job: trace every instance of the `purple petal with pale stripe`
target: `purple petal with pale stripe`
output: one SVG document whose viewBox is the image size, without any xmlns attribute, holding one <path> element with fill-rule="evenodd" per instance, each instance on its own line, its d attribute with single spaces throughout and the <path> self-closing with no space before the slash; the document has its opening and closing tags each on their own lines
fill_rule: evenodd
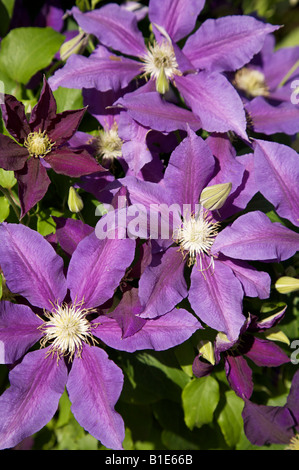
<svg viewBox="0 0 299 470">
<path fill-rule="evenodd" d="M 196 131 L 201 128 L 201 120 L 188 110 L 179 107 L 174 104 L 164 100 L 158 92 L 151 92 L 140 94 L 130 93 L 119 99 L 115 104 L 125 108 L 130 116 L 142 125 L 161 132 L 171 132 L 179 129 L 187 131 L 188 124 L 192 130 Z"/>
<path fill-rule="evenodd" d="M 189 291 L 189 301 L 195 313 L 202 321 L 215 330 L 225 333 L 230 341 L 234 341 L 238 338 L 241 328 L 245 321 L 242 311 L 243 290 L 239 281 L 235 276 L 230 268 L 215 260 L 215 265 L 214 269 L 210 268 L 211 272 L 202 272 L 194 265 L 191 275 L 191 285 Z"/>
<path fill-rule="evenodd" d="M 76 55 L 72 55 L 67 61 L 64 67 L 56 71 L 54 75 L 48 80 L 53 90 L 57 89 L 60 86 L 70 88 L 75 88 L 79 89 L 86 88 L 95 88 L 103 92 L 112 89 L 117 90 L 120 88 L 125 88 L 134 77 L 139 75 L 142 64 L 134 60 L 110 54 L 110 57 L 101 58 L 87 57 Z"/>
<path fill-rule="evenodd" d="M 294 435 L 294 433 L 292 429 L 295 423 L 290 411 L 284 407 L 274 406 L 258 405 L 248 400 L 245 400 L 245 405 L 242 414 L 244 425 L 244 430 L 247 437 L 251 443 L 260 446 L 272 443 L 287 444 Z"/>
<path fill-rule="evenodd" d="M 84 306 L 87 308 L 93 308 L 99 306 L 111 298 L 114 292 L 125 273 L 126 269 L 133 260 L 135 252 L 135 241 L 131 239 L 105 239 L 101 240 L 97 238 L 94 232 L 82 240 L 78 245 L 71 258 L 68 270 L 67 279 L 67 283 L 71 294 L 72 300 L 80 301 L 84 299 Z"/>
<path fill-rule="evenodd" d="M 63 260 L 56 253 L 50 244 L 37 232 L 21 224 L 8 224 L 4 223 L 0 225 L 0 264 L 7 282 L 7 286 L 13 293 L 17 293 L 24 296 L 31 304 L 43 308 L 52 309 L 52 304 L 58 301 L 62 302 L 66 294 L 66 285 L 63 270 Z"/>
<path fill-rule="evenodd" d="M 274 205 L 275 209 L 280 216 L 289 219 L 294 225 L 299 226 L 299 155 L 295 150 L 288 146 L 274 142 L 270 142 L 261 140 L 255 140 L 254 145 L 254 149 L 255 179 L 258 190 Z M 267 175 L 267 180 L 265 183 L 265 175 Z"/>
<path fill-rule="evenodd" d="M 252 371 L 247 362 L 242 356 L 233 356 L 227 355 L 225 358 L 225 370 L 228 381 L 231 387 L 239 397 L 243 398 L 250 398 L 253 392 L 253 388 Z"/>
<path fill-rule="evenodd" d="M 246 353 L 244 354 L 256 364 L 261 367 L 265 366 L 270 367 L 276 367 L 282 364 L 290 362 L 290 359 L 279 346 L 272 342 L 268 340 L 264 340 L 253 336 L 253 341 L 249 351 L 244 352 Z"/>
<path fill-rule="evenodd" d="M 149 11 L 148 13 L 151 24 L 156 24 L 163 27 L 172 39 L 176 42 L 185 37 L 191 32 L 195 26 L 197 18 L 204 6 L 206 0 L 165 0 L 162 2 L 159 0 L 151 0 L 149 4 Z"/>
<path fill-rule="evenodd" d="M 283 226 L 279 223 L 272 223 L 268 217 L 263 213 L 259 211 L 255 211 L 242 215 L 229 227 L 227 227 L 218 234 L 210 252 L 215 254 L 220 252 L 229 257 L 244 260 L 279 261 L 287 259 L 294 255 L 299 249 L 299 234 Z"/>
<path fill-rule="evenodd" d="M 124 424 L 120 415 L 114 410 L 114 406 L 119 398 L 123 384 L 123 375 L 121 369 L 114 364 L 108 357 L 107 353 L 100 348 L 83 345 L 82 358 L 75 357 L 67 382 L 67 388 L 70 400 L 72 403 L 71 409 L 76 419 L 82 427 L 102 443 L 106 447 L 112 449 L 121 450 L 123 441 L 125 436 Z"/>
<path fill-rule="evenodd" d="M 23 356 L 25 352 L 39 340 L 42 334 L 38 327 L 43 323 L 42 320 L 37 317 L 28 306 L 15 304 L 3 300 L 0 304 L 0 364 L 12 364 Z"/>
<path fill-rule="evenodd" d="M 165 172 L 164 181 L 167 191 L 171 198 L 172 202 L 180 205 L 183 214 L 183 205 L 190 205 L 189 210 L 189 214 L 195 210 L 195 205 L 198 204 L 201 192 L 208 184 L 214 172 L 215 166 L 215 161 L 212 152 L 203 139 L 189 129 L 188 135 L 176 148 L 172 153 L 167 167 Z"/>
<path fill-rule="evenodd" d="M 280 104 L 276 106 L 270 105 L 263 97 L 257 97 L 246 104 L 246 109 L 252 120 L 254 131 L 259 133 L 263 133 L 267 135 L 271 135 L 277 133 L 285 133 L 291 135 L 296 134 L 299 130 L 299 108 L 295 106 L 290 102 Z"/>
<path fill-rule="evenodd" d="M 234 131 L 241 137 L 248 141 L 246 130 L 246 118 L 242 102 L 238 94 L 234 88 L 224 76 L 218 73 L 198 72 L 200 73 L 183 76 L 176 76 L 175 83 L 179 91 L 193 112 L 201 121 L 203 129 L 209 132 L 221 132 Z"/>
<path fill-rule="evenodd" d="M 94 334 L 106 344 L 110 347 L 120 350 L 130 352 L 146 349 L 153 349 L 157 351 L 166 350 L 184 342 L 191 337 L 193 333 L 202 327 L 199 321 L 190 313 L 183 309 L 176 308 L 158 318 L 145 320 L 144 326 L 133 335 L 128 337 L 122 337 L 122 330 L 115 320 L 105 317 L 100 317 L 94 322 L 100 322 L 100 325 L 94 330 Z"/>
<path fill-rule="evenodd" d="M 76 7 L 72 8 L 71 12 L 81 28 L 88 33 L 96 36 L 102 44 L 115 50 L 122 52 L 127 55 L 138 56 L 143 56 L 145 52 L 145 48 L 143 36 L 138 28 L 137 21 L 135 14 L 118 6 L 117 4 L 112 3 L 95 10 L 83 13 Z"/>
<path fill-rule="evenodd" d="M 171 310 L 183 299 L 187 296 L 187 286 L 184 277 L 184 271 L 185 261 L 181 253 L 177 247 L 170 247 L 165 253 L 153 255 L 152 262 L 144 271 L 139 281 L 139 296 L 141 304 L 144 306 L 144 311 L 139 315 L 143 318 L 154 318 L 163 315 Z"/>
<path fill-rule="evenodd" d="M 240 68 L 249 62 L 255 54 L 261 50 L 265 39 L 268 34 L 278 29 L 280 26 L 275 26 L 261 22 L 252 17 L 244 15 L 242 16 L 235 15 L 215 19 L 207 19 L 200 27 L 187 41 L 183 49 L 184 53 L 196 68 L 219 72 L 226 71 L 234 71 Z"/>
<path fill-rule="evenodd" d="M 25 438 L 35 433 L 45 426 L 53 417 L 58 407 L 59 400 L 64 390 L 67 379 L 67 368 L 63 359 L 58 362 L 50 356 L 46 357 L 47 349 L 43 349 L 29 353 L 24 357 L 23 361 L 14 368 L 9 374 L 10 386 L 3 394 L 0 398 L 0 448 L 3 449 L 13 447 Z"/>
</svg>

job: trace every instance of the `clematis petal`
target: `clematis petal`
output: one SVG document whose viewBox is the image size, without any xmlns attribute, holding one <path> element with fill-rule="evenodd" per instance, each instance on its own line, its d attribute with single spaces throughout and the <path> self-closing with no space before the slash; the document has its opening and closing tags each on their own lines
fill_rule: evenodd
<svg viewBox="0 0 299 470">
<path fill-rule="evenodd" d="M 201 120 L 203 129 L 209 132 L 221 132 L 234 131 L 241 137 L 248 140 L 246 132 L 246 121 L 245 114 L 242 102 L 238 94 L 234 88 L 223 75 L 216 73 L 199 72 L 199 73 L 180 77 L 179 75 L 175 79 L 175 83 L 179 91 L 197 118 Z"/>
<path fill-rule="evenodd" d="M 285 133 L 291 135 L 293 135 L 299 132 L 299 108 L 290 103 L 282 103 L 276 106 L 271 105 L 262 97 L 257 97 L 246 104 L 246 110 L 251 118 L 254 131 L 259 133 L 263 133 L 267 135 L 271 135 L 277 133 Z"/>
<path fill-rule="evenodd" d="M 164 182 L 167 189 L 167 193 L 171 196 L 171 200 L 180 205 L 183 214 L 183 206 L 189 204 L 189 214 L 195 210 L 195 205 L 199 203 L 199 199 L 201 192 L 210 180 L 214 172 L 215 162 L 212 152 L 203 139 L 195 134 L 192 130 L 188 129 L 188 135 L 176 148 L 172 153 L 167 167 L 165 171 Z"/>
<path fill-rule="evenodd" d="M 215 330 L 225 333 L 230 341 L 234 341 L 238 338 L 241 328 L 245 321 L 242 311 L 243 290 L 239 281 L 235 276 L 230 268 L 215 260 L 215 264 L 213 272 L 202 273 L 196 266 L 193 267 L 191 275 L 191 283 L 189 291 L 189 301 L 195 313 L 202 321 Z"/>
<path fill-rule="evenodd" d="M 25 163 L 29 156 L 27 149 L 17 144 L 14 140 L 9 137 L 5 135 L 0 135 L 0 167 L 6 170 L 12 170 L 10 171 L 20 170 L 24 167 Z"/>
<path fill-rule="evenodd" d="M 3 449 L 13 447 L 25 438 L 37 432 L 51 420 L 57 409 L 59 400 L 63 392 L 67 379 L 67 368 L 64 361 L 59 361 L 59 365 L 51 356 L 46 357 L 46 349 L 30 352 L 24 358 L 9 374 L 10 386 L 0 397 L 0 448 Z"/>
<path fill-rule="evenodd" d="M 251 60 L 253 56 L 261 50 L 266 36 L 279 28 L 279 26 L 275 26 L 261 22 L 250 16 L 233 15 L 215 19 L 207 19 L 196 32 L 189 37 L 183 49 L 184 53 L 196 68 L 219 72 L 226 71 L 234 71 L 240 68 Z"/>
<path fill-rule="evenodd" d="M 242 356 L 233 356 L 227 355 L 225 358 L 225 370 L 228 381 L 231 387 L 239 397 L 243 398 L 250 398 L 253 392 L 253 388 L 252 371 L 247 362 Z"/>
<path fill-rule="evenodd" d="M 2 115 L 7 131 L 21 144 L 23 144 L 28 135 L 31 131 L 29 124 L 26 118 L 24 104 L 11 95 L 5 95 L 4 103 L 1 107 L 2 111 Z"/>
<path fill-rule="evenodd" d="M 16 171 L 15 175 L 18 182 L 18 188 L 19 196 L 21 207 L 21 218 L 38 202 L 43 198 L 46 193 L 50 183 L 50 180 L 47 174 L 45 167 L 40 163 L 39 159 L 34 158 L 30 158 L 26 163 L 23 169 Z"/>
<path fill-rule="evenodd" d="M 259 211 L 255 211 L 240 216 L 231 226 L 227 227 L 218 234 L 212 247 L 211 252 L 215 254 L 220 252 L 229 257 L 244 260 L 262 260 L 267 261 L 269 260 L 278 261 L 287 259 L 294 255 L 299 248 L 299 234 L 283 226 L 279 223 L 272 223 L 268 217 L 263 213 Z"/>
<path fill-rule="evenodd" d="M 78 245 L 72 256 L 68 269 L 67 280 L 72 299 L 79 301 L 84 300 L 84 307 L 89 308 L 93 308 L 99 306 L 111 298 L 121 279 L 124 276 L 126 268 L 130 265 L 133 260 L 135 252 L 135 240 L 129 239 L 105 239 L 101 240 L 97 238 L 94 232 L 82 240 Z"/>
<path fill-rule="evenodd" d="M 78 177 L 101 171 L 107 171 L 84 149 L 76 150 L 68 146 L 64 146 L 61 148 L 53 151 L 45 157 L 45 160 L 51 167 L 56 173 L 63 174 L 72 177 Z"/>
<path fill-rule="evenodd" d="M 113 3 L 89 12 L 83 13 L 76 7 L 72 8 L 71 12 L 79 25 L 85 32 L 95 35 L 99 40 L 104 45 L 127 55 L 138 56 L 142 56 L 145 52 L 145 48 L 143 36 L 138 28 L 137 21 L 135 14 Z"/>
<path fill-rule="evenodd" d="M 299 226 L 299 157 L 296 151 L 288 146 L 274 142 L 263 141 L 258 139 L 254 143 L 254 151 L 255 177 L 258 190 L 274 205 L 275 209 L 280 216 L 289 219 L 294 225 Z M 265 184 L 264 174 L 267 174 L 267 184 Z"/>
<path fill-rule="evenodd" d="M 242 415 L 244 423 L 244 430 L 247 437 L 251 443 L 260 446 L 272 443 L 285 444 L 289 442 L 294 433 L 292 429 L 295 423 L 293 418 L 288 408 L 284 407 L 274 406 L 258 405 L 246 399 Z"/>
<path fill-rule="evenodd" d="M 61 217 L 57 217 L 53 216 L 53 220 L 55 221 L 56 225 L 56 231 L 57 241 L 65 252 L 70 255 L 74 252 L 79 242 L 88 235 L 95 229 L 79 220 L 75 219 L 68 219 Z"/>
<path fill-rule="evenodd" d="M 184 277 L 184 270 L 185 262 L 181 252 L 179 252 L 177 247 L 169 247 L 165 253 L 153 255 L 151 264 L 145 270 L 139 280 L 139 296 L 141 304 L 144 306 L 144 311 L 139 314 L 143 318 L 154 318 L 163 315 L 171 310 L 183 299 L 187 296 L 187 286 Z"/>
<path fill-rule="evenodd" d="M 23 356 L 25 352 L 39 340 L 41 336 L 41 332 L 37 329 L 43 322 L 32 311 L 28 306 L 15 304 L 7 301 L 0 301 L 0 364 L 12 364 Z"/>
<path fill-rule="evenodd" d="M 56 113 L 57 109 L 56 102 L 51 89 L 45 77 L 44 77 L 43 81 L 43 85 L 39 100 L 32 110 L 30 118 L 30 126 L 32 131 L 42 131 L 46 130 L 49 126 L 52 120 L 56 117 Z"/>
<path fill-rule="evenodd" d="M 53 76 L 48 80 L 53 90 L 55 90 L 60 86 L 70 88 L 75 88 L 79 89 L 86 88 L 95 88 L 103 92 L 112 89 L 117 90 L 120 88 L 125 88 L 134 77 L 139 75 L 142 64 L 134 60 L 111 54 L 108 58 L 98 58 L 75 55 L 70 56 L 64 67 L 56 71 Z"/>
<path fill-rule="evenodd" d="M 296 420 L 297 429 L 299 425 L 299 372 L 297 371 L 293 376 L 291 388 L 287 399 L 286 405 L 291 411 Z"/>
<path fill-rule="evenodd" d="M 48 132 L 48 137 L 55 143 L 56 147 L 68 142 L 77 130 L 80 123 L 86 111 L 86 107 L 82 109 L 74 110 L 68 110 L 61 113 L 57 114 L 51 123 L 51 126 Z"/>
<path fill-rule="evenodd" d="M 91 347 L 83 345 L 82 358 L 75 357 L 67 383 L 67 388 L 70 400 L 72 403 L 71 409 L 76 419 L 81 426 L 108 448 L 121 450 L 125 434 L 123 421 L 120 415 L 114 410 L 114 406 L 119 398 L 123 384 L 123 375 L 121 369 L 116 366 L 108 357 L 107 353 L 98 347 Z"/>
<path fill-rule="evenodd" d="M 282 364 L 290 362 L 290 359 L 279 346 L 274 343 L 270 341 L 261 339 L 253 336 L 253 341 L 249 351 L 246 351 L 246 356 L 250 359 L 256 364 L 261 367 L 265 366 L 270 367 L 276 367 Z"/>
<path fill-rule="evenodd" d="M 205 0 L 168 0 L 161 2 L 158 0 L 150 0 L 148 15 L 151 23 L 156 24 L 163 27 L 172 39 L 176 42 L 185 37 L 191 32 L 195 26 L 197 18 L 204 6 Z"/>
<path fill-rule="evenodd" d="M 200 355 L 197 355 L 193 362 L 192 367 L 192 371 L 195 376 L 199 378 L 202 377 L 209 375 L 213 371 L 214 367 L 213 365 L 207 362 L 202 361 Z"/>
<path fill-rule="evenodd" d="M 23 296 L 33 305 L 43 308 L 52 309 L 52 304 L 58 300 L 63 301 L 66 294 L 66 288 L 63 270 L 63 260 L 56 253 L 50 244 L 37 232 L 22 224 L 10 224 L 4 223 L 0 225 L 0 264 L 7 282 L 7 286 L 13 293 L 17 293 Z"/>
</svg>

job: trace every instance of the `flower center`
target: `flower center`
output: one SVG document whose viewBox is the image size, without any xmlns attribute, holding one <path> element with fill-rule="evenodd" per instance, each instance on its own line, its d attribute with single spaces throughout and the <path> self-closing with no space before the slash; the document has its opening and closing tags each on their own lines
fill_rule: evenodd
<svg viewBox="0 0 299 470">
<path fill-rule="evenodd" d="M 24 143 L 24 145 L 28 150 L 30 156 L 34 156 L 36 158 L 40 157 L 42 158 L 51 151 L 52 147 L 56 144 L 54 143 L 48 137 L 44 130 L 43 132 L 40 131 L 29 133 Z"/>
<path fill-rule="evenodd" d="M 123 142 L 118 133 L 118 127 L 116 121 L 111 128 L 107 130 L 99 130 L 99 134 L 94 141 L 93 140 L 96 150 L 96 156 L 97 160 L 105 166 L 110 166 L 115 158 L 116 159 L 122 155 L 122 146 Z"/>
<path fill-rule="evenodd" d="M 265 77 L 263 73 L 257 70 L 244 67 L 236 72 L 234 80 L 234 85 L 239 89 L 245 91 L 247 95 L 254 97 L 259 96 L 269 96 L 269 90 L 265 80 Z"/>
<path fill-rule="evenodd" d="M 44 332 L 44 336 L 41 341 L 41 346 L 44 347 L 48 342 L 52 343 L 48 354 L 57 354 L 57 361 L 63 356 L 69 356 L 69 360 L 71 361 L 76 353 L 78 357 L 81 357 L 82 347 L 82 343 L 84 342 L 89 344 L 90 339 L 94 345 L 95 341 L 90 330 L 97 325 L 93 325 L 85 318 L 89 313 L 94 312 L 94 310 L 82 308 L 82 301 L 81 303 L 68 305 L 68 304 L 55 305 L 51 312 L 45 311 L 44 313 L 47 319 L 39 328 Z"/>
<path fill-rule="evenodd" d="M 297 436 L 292 437 L 290 441 L 288 447 L 287 445 L 286 450 L 299 450 L 299 434 L 295 435 Z"/>
<path fill-rule="evenodd" d="M 211 248 L 218 233 L 220 223 L 215 221 L 210 213 L 201 207 L 200 212 L 184 218 L 180 228 L 176 231 L 175 236 L 176 242 L 180 245 L 180 249 L 184 254 L 188 253 L 189 257 L 188 266 L 191 266 L 199 261 L 200 270 L 202 271 L 209 268 L 212 263 L 213 266 L 213 257 L 210 252 Z M 203 262 L 205 257 L 211 258 L 207 267 L 203 268 Z"/>
<path fill-rule="evenodd" d="M 143 69 L 145 74 L 149 74 L 151 79 L 156 80 L 156 88 L 160 93 L 164 93 L 168 88 L 168 82 L 172 79 L 174 75 L 180 75 L 181 73 L 178 68 L 178 64 L 176 58 L 172 45 L 169 41 L 165 40 L 161 44 L 155 43 L 149 46 L 147 53 L 142 59 L 144 63 Z"/>
</svg>

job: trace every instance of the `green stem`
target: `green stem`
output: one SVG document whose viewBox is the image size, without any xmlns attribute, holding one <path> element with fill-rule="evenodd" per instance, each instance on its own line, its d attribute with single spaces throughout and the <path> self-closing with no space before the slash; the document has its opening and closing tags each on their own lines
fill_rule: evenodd
<svg viewBox="0 0 299 470">
<path fill-rule="evenodd" d="M 280 88 L 286 83 L 289 78 L 296 70 L 299 66 L 299 59 L 288 72 L 282 80 L 278 86 L 278 88 Z"/>
<path fill-rule="evenodd" d="M 77 214 L 80 220 L 85 224 L 84 218 L 83 217 L 81 213 L 82 212 L 78 212 Z"/>
<path fill-rule="evenodd" d="M 19 208 L 18 208 L 9 192 L 6 188 L 3 188 L 0 184 L 0 190 L 7 199 L 12 207 L 18 219 L 20 219 L 20 212 Z"/>
</svg>

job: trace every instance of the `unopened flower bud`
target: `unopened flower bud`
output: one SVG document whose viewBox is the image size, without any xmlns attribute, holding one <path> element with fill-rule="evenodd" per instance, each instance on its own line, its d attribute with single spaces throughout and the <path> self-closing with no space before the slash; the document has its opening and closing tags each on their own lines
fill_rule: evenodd
<svg viewBox="0 0 299 470">
<path fill-rule="evenodd" d="M 206 209 L 211 210 L 216 210 L 221 208 L 224 204 L 230 192 L 232 187 L 232 183 L 225 183 L 221 184 L 216 184 L 211 186 L 205 187 L 201 193 L 199 203 Z"/>
<path fill-rule="evenodd" d="M 61 60 L 66 60 L 73 54 L 80 54 L 84 49 L 86 45 L 88 38 L 88 37 L 84 31 L 82 31 L 70 40 L 64 42 L 60 48 L 60 56 Z"/>
<path fill-rule="evenodd" d="M 290 341 L 284 332 L 283 332 L 276 327 L 273 327 L 264 332 L 264 334 L 267 340 L 276 341 L 282 342 L 288 345 L 290 345 Z"/>
<path fill-rule="evenodd" d="M 159 72 L 158 79 L 157 77 L 156 84 L 156 90 L 161 94 L 165 94 L 169 89 L 169 82 L 165 73 L 165 71 L 163 67 L 162 67 Z"/>
<path fill-rule="evenodd" d="M 80 212 L 83 208 L 84 205 L 83 202 L 82 198 L 80 196 L 72 186 L 71 186 L 69 191 L 68 202 L 68 206 L 70 211 L 76 213 Z"/>
<path fill-rule="evenodd" d="M 299 290 L 299 279 L 287 276 L 283 276 L 276 281 L 275 286 L 276 290 L 280 293 L 284 294 Z"/>
<path fill-rule="evenodd" d="M 215 365 L 215 358 L 214 353 L 213 344 L 211 341 L 207 340 L 201 340 L 198 346 L 198 350 L 200 355 L 209 362 L 213 365 Z"/>
</svg>

